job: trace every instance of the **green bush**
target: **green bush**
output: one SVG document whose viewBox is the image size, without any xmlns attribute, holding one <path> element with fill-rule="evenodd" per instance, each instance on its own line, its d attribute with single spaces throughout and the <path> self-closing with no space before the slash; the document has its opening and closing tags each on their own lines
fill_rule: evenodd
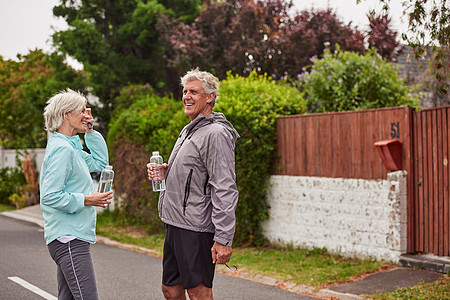
<svg viewBox="0 0 450 300">
<path fill-rule="evenodd" d="M 313 58 L 310 72 L 305 71 L 297 76 L 298 81 L 296 83 L 309 103 L 309 112 L 322 112 L 355 110 L 399 106 L 407 106 L 418 107 L 419 99 L 414 87 L 409 87 L 398 77 L 395 66 L 383 59 L 373 50 L 364 55 L 352 52 L 342 51 L 338 48 L 333 54 L 326 50 L 322 59 Z"/>
<path fill-rule="evenodd" d="M 159 150 L 162 155 L 169 155 L 173 145 L 169 143 L 175 141 L 181 129 L 189 120 L 187 116 L 183 113 L 183 109 L 182 101 L 176 100 L 169 96 L 163 97 L 162 98 L 156 95 L 151 87 L 147 86 L 132 86 L 124 89 L 116 100 L 117 107 L 113 114 L 113 120 L 109 123 L 110 130 L 108 134 L 108 143 L 115 142 L 121 138 L 125 138 L 127 142 L 134 141 L 145 145 L 145 149 L 150 157 L 151 151 Z"/>
<path fill-rule="evenodd" d="M 17 210 L 18 209 L 25 207 L 26 203 L 25 195 L 15 193 L 9 196 L 9 200 L 11 204 L 16 206 Z"/>
<path fill-rule="evenodd" d="M 8 205 L 11 205 L 9 198 L 11 195 L 20 193 L 19 188 L 26 184 L 25 176 L 20 168 L 5 167 L 0 169 L 0 203 Z"/>
<path fill-rule="evenodd" d="M 214 110 L 225 114 L 228 119 L 234 126 L 241 136 L 236 145 L 236 170 L 239 193 L 239 200 L 236 215 L 237 223 L 234 243 L 241 244 L 249 242 L 255 245 L 260 245 L 263 241 L 261 222 L 268 218 L 268 208 L 266 202 L 267 179 L 273 172 L 273 167 L 276 156 L 276 120 L 279 116 L 304 113 L 306 109 L 306 102 L 295 88 L 283 83 L 277 83 L 265 75 L 259 75 L 254 71 L 247 77 L 234 76 L 229 73 L 227 79 L 222 82 L 219 93 L 220 97 Z"/>
<path fill-rule="evenodd" d="M 272 171 L 273 162 L 276 155 L 276 120 L 277 116 L 304 113 L 307 104 L 297 89 L 284 83 L 276 83 L 269 77 L 252 72 L 247 78 L 228 74 L 228 78 L 222 82 L 215 112 L 223 112 L 241 135 L 236 146 L 236 171 L 240 196 L 236 213 L 237 221 L 235 244 L 251 243 L 257 246 L 263 242 L 261 222 L 268 217 L 265 192 L 267 187 L 267 180 Z M 130 87 L 122 92 L 117 101 L 117 109 L 111 122 L 108 137 L 108 143 L 112 148 L 112 162 L 116 171 L 115 188 L 116 194 L 123 197 L 125 210 L 134 222 L 147 227 L 152 233 L 162 229 L 162 225 L 157 214 L 157 197 L 159 193 L 153 193 L 148 181 L 145 167 L 152 151 L 160 151 L 166 163 L 180 131 L 190 121 L 184 113 L 181 101 L 166 97 L 157 97 L 149 87 Z M 132 103 L 128 107 L 126 103 Z"/>
<path fill-rule="evenodd" d="M 159 151 L 166 162 L 180 131 L 189 120 L 184 114 L 182 108 L 182 102 L 167 96 L 162 98 L 155 95 L 152 88 L 148 86 L 132 86 L 122 90 L 121 94 L 116 100 L 116 107 L 109 125 L 110 129 L 108 133 L 107 139 L 111 154 L 111 162 L 114 167 L 115 173 L 114 188 L 116 196 L 122 198 L 123 202 L 124 213 L 121 217 L 136 224 L 147 228 L 150 233 L 159 232 L 163 229 L 163 225 L 158 216 L 157 207 L 159 193 L 153 193 L 147 177 L 146 165 L 149 161 L 152 151 Z"/>
</svg>

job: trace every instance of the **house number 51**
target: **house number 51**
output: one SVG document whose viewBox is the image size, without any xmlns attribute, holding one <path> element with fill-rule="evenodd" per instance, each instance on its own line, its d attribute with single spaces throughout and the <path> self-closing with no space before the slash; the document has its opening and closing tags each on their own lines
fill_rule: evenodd
<svg viewBox="0 0 450 300">
<path fill-rule="evenodd" d="M 398 138 L 400 137 L 399 128 L 399 122 L 394 122 L 392 123 L 391 124 L 391 138 Z"/>
</svg>

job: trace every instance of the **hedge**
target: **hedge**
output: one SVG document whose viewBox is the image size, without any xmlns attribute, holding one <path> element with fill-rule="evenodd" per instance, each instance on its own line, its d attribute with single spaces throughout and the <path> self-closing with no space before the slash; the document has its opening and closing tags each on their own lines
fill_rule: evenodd
<svg viewBox="0 0 450 300">
<path fill-rule="evenodd" d="M 239 199 L 236 213 L 237 223 L 234 243 L 237 245 L 247 243 L 259 246 L 264 240 L 260 223 L 268 217 L 268 208 L 266 201 L 267 178 L 271 175 L 276 152 L 276 118 L 282 115 L 299 114 L 306 112 L 307 103 L 296 88 L 284 83 L 276 83 L 268 76 L 252 72 L 247 78 L 229 73 L 227 79 L 222 82 L 219 92 L 219 97 L 214 111 L 224 113 L 229 121 L 233 124 L 242 137 L 236 142 L 236 170 L 239 193 Z M 168 96 L 162 98 L 155 95 L 150 87 L 127 87 L 117 99 L 117 108 L 111 121 L 108 136 L 108 143 L 111 147 L 111 160 L 116 171 L 115 191 L 124 201 L 124 212 L 126 217 L 147 228 L 151 232 L 160 232 L 163 227 L 157 213 L 157 193 L 152 192 L 148 182 L 145 168 L 152 151 L 160 151 L 166 162 L 180 131 L 189 121 L 183 110 L 181 101 Z M 128 107 L 126 103 L 132 103 Z"/>
</svg>

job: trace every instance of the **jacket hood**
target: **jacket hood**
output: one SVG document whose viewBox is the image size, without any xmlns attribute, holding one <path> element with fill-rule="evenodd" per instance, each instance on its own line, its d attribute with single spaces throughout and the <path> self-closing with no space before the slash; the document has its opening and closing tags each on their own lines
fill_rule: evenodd
<svg viewBox="0 0 450 300">
<path fill-rule="evenodd" d="M 236 141 L 240 136 L 237 131 L 232 124 L 228 121 L 223 113 L 213 112 L 205 116 L 201 114 L 200 114 L 184 128 L 189 131 L 193 130 L 193 132 L 202 127 L 214 123 L 220 123 L 225 128 L 229 131 L 233 138 L 234 142 L 236 142 Z"/>
</svg>

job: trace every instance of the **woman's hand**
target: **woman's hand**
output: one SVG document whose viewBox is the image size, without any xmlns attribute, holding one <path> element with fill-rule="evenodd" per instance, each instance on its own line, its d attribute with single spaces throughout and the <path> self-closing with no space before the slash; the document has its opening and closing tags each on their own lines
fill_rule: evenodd
<svg viewBox="0 0 450 300">
<path fill-rule="evenodd" d="M 150 181 L 157 180 L 163 180 L 165 177 L 165 173 L 167 169 L 168 165 L 167 163 L 164 163 L 160 165 L 152 163 L 148 163 L 147 166 L 147 170 L 148 178 Z M 160 169 L 158 173 L 158 170 L 157 169 L 159 165 L 160 167 Z M 161 173 L 160 175 L 159 173 L 160 171 Z"/>
<path fill-rule="evenodd" d="M 86 129 L 86 133 L 92 133 L 94 131 L 93 127 L 94 121 L 94 119 L 92 115 L 91 108 L 86 108 L 85 113 Z"/>
<path fill-rule="evenodd" d="M 114 192 L 110 191 L 103 193 L 99 193 L 98 191 L 94 191 L 91 195 L 85 197 L 84 205 L 87 206 L 96 206 L 104 208 L 106 207 L 106 205 L 112 203 L 109 200 L 113 198 L 112 193 Z"/>
</svg>

